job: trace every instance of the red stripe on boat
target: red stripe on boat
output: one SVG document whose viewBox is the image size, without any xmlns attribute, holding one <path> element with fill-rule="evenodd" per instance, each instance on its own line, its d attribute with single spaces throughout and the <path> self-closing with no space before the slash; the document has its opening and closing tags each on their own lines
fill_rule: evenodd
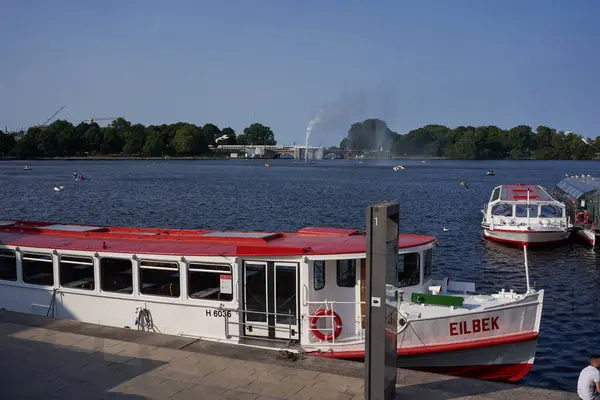
<svg viewBox="0 0 600 400">
<path fill-rule="evenodd" d="M 512 335 L 453 343 L 409 348 L 401 348 L 397 350 L 397 356 L 408 356 L 425 354 L 446 352 L 471 349 L 524 342 L 537 339 L 539 332 L 529 332 Z M 317 355 L 330 358 L 351 359 L 360 359 L 365 357 L 365 350 L 353 350 L 351 351 L 338 351 L 320 352 L 309 353 L 312 355 Z"/>
<path fill-rule="evenodd" d="M 522 363 L 520 364 L 506 364 L 484 365 L 462 366 L 440 367 L 416 368 L 410 368 L 417 370 L 454 376 L 478 379 L 515 382 L 519 381 L 529 373 L 532 367 L 531 363 Z"/>
<path fill-rule="evenodd" d="M 541 231 L 531 230 L 523 230 L 507 229 L 495 227 L 493 231 L 489 231 L 492 232 L 515 233 L 537 234 L 550 233 L 557 233 L 562 232 L 558 230 L 554 231 L 545 231 L 539 230 Z"/>
<path fill-rule="evenodd" d="M 524 241 L 522 240 L 512 240 L 494 237 L 492 236 L 486 236 L 487 239 L 497 242 L 501 243 L 510 244 L 515 244 L 521 246 L 523 245 Z M 527 245 L 532 246 L 543 246 L 551 244 L 556 244 L 564 242 L 569 238 L 565 238 L 563 239 L 555 240 L 551 241 L 533 242 L 525 242 Z M 529 233 L 531 232 L 526 232 Z"/>
</svg>

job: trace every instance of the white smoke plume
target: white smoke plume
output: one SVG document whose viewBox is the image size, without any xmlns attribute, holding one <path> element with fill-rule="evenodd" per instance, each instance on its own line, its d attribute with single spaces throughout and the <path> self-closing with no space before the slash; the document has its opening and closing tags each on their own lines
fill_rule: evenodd
<svg viewBox="0 0 600 400">
<path fill-rule="evenodd" d="M 312 133 L 313 127 L 317 124 L 321 122 L 325 112 L 324 108 L 320 108 L 317 112 L 311 119 L 308 124 L 306 130 L 306 137 L 307 143 Z"/>
<path fill-rule="evenodd" d="M 324 104 L 308 123 L 306 131 L 306 140 L 316 135 L 336 145 L 345 137 L 352 123 L 363 121 L 368 118 L 379 118 L 385 120 L 389 125 L 394 123 L 398 113 L 398 93 L 392 85 L 373 85 L 368 88 L 358 88 L 354 90 L 343 92 L 337 100 Z"/>
</svg>

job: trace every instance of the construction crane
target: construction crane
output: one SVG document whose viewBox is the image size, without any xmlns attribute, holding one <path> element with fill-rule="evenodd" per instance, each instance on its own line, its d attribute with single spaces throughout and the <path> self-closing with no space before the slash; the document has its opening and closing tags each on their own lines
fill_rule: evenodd
<svg viewBox="0 0 600 400">
<path fill-rule="evenodd" d="M 64 105 L 58 109 L 55 113 L 42 124 L 39 126 L 44 127 L 45 127 L 47 123 L 55 117 L 66 105 Z"/>
<path fill-rule="evenodd" d="M 103 120 L 110 121 L 115 120 L 123 117 L 92 117 L 82 121 L 90 124 L 97 121 L 105 121 Z"/>
</svg>

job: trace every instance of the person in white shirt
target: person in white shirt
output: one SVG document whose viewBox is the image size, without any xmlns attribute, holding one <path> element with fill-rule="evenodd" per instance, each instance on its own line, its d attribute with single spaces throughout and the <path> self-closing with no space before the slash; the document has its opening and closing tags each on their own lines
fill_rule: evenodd
<svg viewBox="0 0 600 400">
<path fill-rule="evenodd" d="M 582 370 L 579 376 L 577 392 L 581 400 L 600 400 L 600 354 L 589 357 L 590 365 Z"/>
</svg>

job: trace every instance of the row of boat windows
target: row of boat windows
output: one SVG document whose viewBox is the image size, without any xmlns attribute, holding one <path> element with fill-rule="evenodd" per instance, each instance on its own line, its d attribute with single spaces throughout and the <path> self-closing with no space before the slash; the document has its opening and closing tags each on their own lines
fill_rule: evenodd
<svg viewBox="0 0 600 400">
<path fill-rule="evenodd" d="M 223 278 L 230 283 L 232 271 L 230 265 L 209 265 L 191 262 L 187 267 L 188 298 L 221 301 L 231 301 L 233 297 L 231 285 L 225 285 L 226 293 L 221 291 Z M 148 295 L 172 297 L 180 297 L 180 270 L 178 262 L 139 260 L 139 290 L 141 294 Z M 129 295 L 133 294 L 133 261 L 128 259 L 101 257 L 99 264 L 99 281 L 101 291 Z M 94 290 L 96 286 L 93 259 L 88 257 L 59 255 L 59 286 L 66 288 L 85 290 Z M 24 284 L 54 287 L 54 271 L 52 255 L 22 252 L 21 259 L 22 279 Z M 0 280 L 9 281 L 17 281 L 17 260 L 15 252 L 7 250 L 0 250 Z"/>
<path fill-rule="evenodd" d="M 398 259 L 397 268 L 398 287 L 404 287 L 417 285 L 420 283 L 421 261 L 421 254 L 417 252 L 414 253 L 400 254 Z M 350 260 L 337 260 L 336 271 L 336 282 L 338 287 L 354 287 L 356 284 L 356 259 Z M 326 283 L 325 274 L 325 261 L 315 261 L 313 266 L 314 286 L 315 291 L 323 289 Z M 433 253 L 432 249 L 427 249 L 424 255 L 424 279 L 425 281 L 432 276 L 433 264 Z"/>
<path fill-rule="evenodd" d="M 560 218 L 564 216 L 563 208 L 555 205 L 543 205 L 539 207 L 535 204 L 531 204 L 528 206 L 525 204 L 514 204 L 500 203 L 493 206 L 491 212 L 493 216 L 497 216 L 512 217 L 513 215 L 516 217 L 527 217 L 527 210 L 529 206 L 529 216 L 535 218 L 539 217 L 544 218 Z"/>
</svg>

